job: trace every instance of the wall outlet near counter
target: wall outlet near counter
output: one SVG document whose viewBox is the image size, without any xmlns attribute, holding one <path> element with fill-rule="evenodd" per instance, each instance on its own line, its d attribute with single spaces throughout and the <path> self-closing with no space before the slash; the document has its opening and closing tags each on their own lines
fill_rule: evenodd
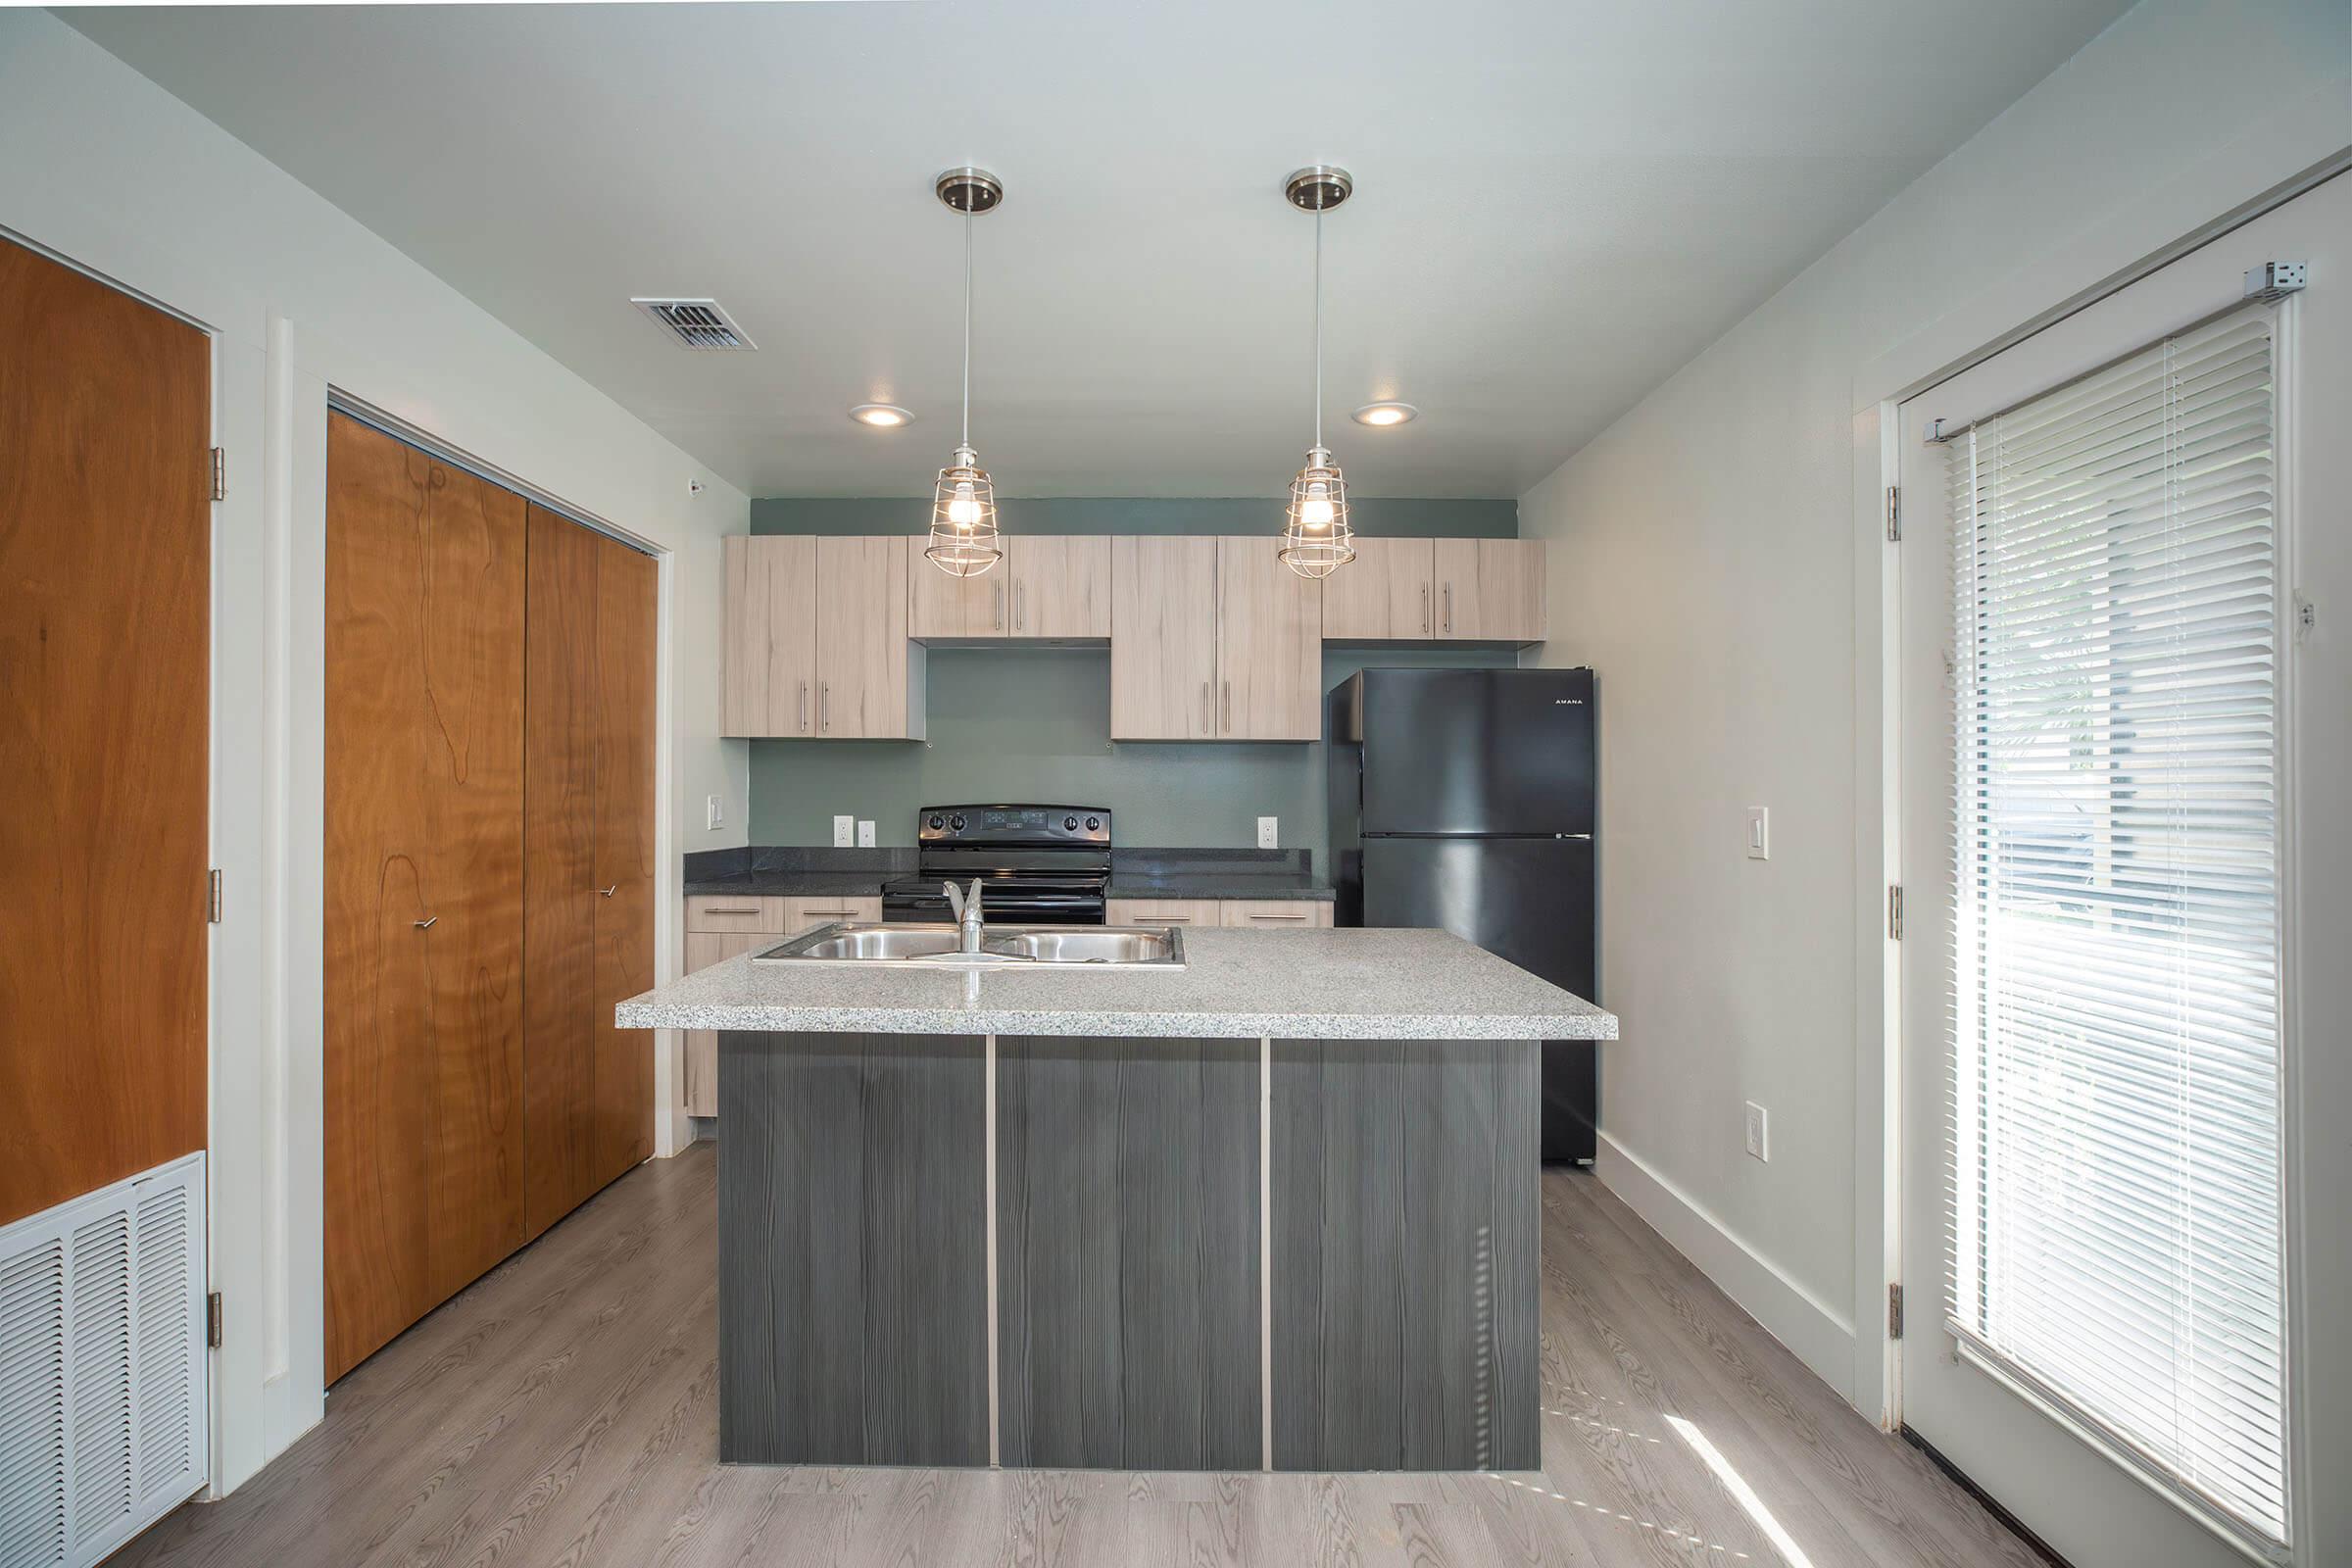
<svg viewBox="0 0 2352 1568">
<path fill-rule="evenodd" d="M 1278 816 L 1262 815 L 1256 818 L 1256 848 L 1270 850 L 1278 848 Z"/>
<path fill-rule="evenodd" d="M 1769 1162 L 1768 1114 L 1765 1108 L 1753 1102 L 1746 1102 L 1745 1106 L 1744 1137 L 1746 1154 L 1763 1162 Z"/>
<path fill-rule="evenodd" d="M 876 844 L 876 832 L 874 820 L 861 819 L 857 822 L 856 834 L 857 848 L 874 848 Z"/>
<path fill-rule="evenodd" d="M 833 816 L 832 846 L 838 848 L 854 848 L 856 818 L 852 815 L 838 814 Z"/>
</svg>

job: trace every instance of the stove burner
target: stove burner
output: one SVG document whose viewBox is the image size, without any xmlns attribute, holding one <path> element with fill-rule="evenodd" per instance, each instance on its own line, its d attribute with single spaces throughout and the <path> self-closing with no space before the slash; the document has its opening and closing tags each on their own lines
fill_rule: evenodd
<svg viewBox="0 0 2352 1568">
<path fill-rule="evenodd" d="M 966 805 L 927 807 L 918 811 L 918 875 L 893 881 L 883 887 L 885 918 L 892 920 L 945 920 L 951 917 L 942 883 L 982 881 L 984 909 L 990 922 L 1009 924 L 1104 924 L 1111 846 L 1110 813 L 1106 808 L 1080 806 Z"/>
</svg>

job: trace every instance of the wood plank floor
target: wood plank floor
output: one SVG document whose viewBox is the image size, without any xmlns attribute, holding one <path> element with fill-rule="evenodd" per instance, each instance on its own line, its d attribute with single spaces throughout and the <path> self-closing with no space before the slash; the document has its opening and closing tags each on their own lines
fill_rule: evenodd
<svg viewBox="0 0 2352 1568">
<path fill-rule="evenodd" d="M 915 1568 L 919 1565 L 1116 1568 L 1132 1565 L 1715 1565 L 1807 1568 L 2038 1568 L 2038 1558 L 1908 1446 L 1876 1432 L 1588 1175 L 1551 1172 L 1544 1178 L 1544 1470 L 1506 1475 L 1200 1475 L 719 1467 L 715 1456 L 714 1155 L 709 1145 L 636 1170 L 337 1384 L 323 1424 L 224 1502 L 186 1505 L 113 1559 L 123 1566 L 257 1565 L 261 1568 L 489 1568 L 493 1565 L 639 1568 Z"/>
</svg>

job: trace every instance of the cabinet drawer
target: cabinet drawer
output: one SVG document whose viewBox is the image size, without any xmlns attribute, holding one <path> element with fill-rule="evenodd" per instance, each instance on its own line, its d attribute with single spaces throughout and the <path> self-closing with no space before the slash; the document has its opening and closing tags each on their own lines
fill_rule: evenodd
<svg viewBox="0 0 2352 1568">
<path fill-rule="evenodd" d="M 1122 899 L 1107 901 L 1106 922 L 1113 925 L 1167 925 L 1215 926 L 1220 923 L 1220 904 L 1214 900 L 1176 900 Z"/>
<path fill-rule="evenodd" d="M 717 896 L 690 896 L 686 902 L 685 928 L 687 932 L 779 934 L 784 930 L 784 899 L 770 897 Z"/>
<path fill-rule="evenodd" d="M 781 930 L 788 936 L 800 934 L 814 927 L 839 921 L 873 923 L 882 920 L 882 902 L 879 896 L 865 897 L 797 897 L 779 901 L 783 906 Z"/>
<path fill-rule="evenodd" d="M 1228 927 L 1329 927 L 1333 924 L 1334 905 L 1330 902 L 1306 900 L 1227 900 L 1221 904 L 1221 925 Z"/>
</svg>

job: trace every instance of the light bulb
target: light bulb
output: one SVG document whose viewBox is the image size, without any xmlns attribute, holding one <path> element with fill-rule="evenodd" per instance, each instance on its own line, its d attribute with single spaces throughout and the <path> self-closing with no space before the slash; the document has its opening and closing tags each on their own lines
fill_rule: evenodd
<svg viewBox="0 0 2352 1568">
<path fill-rule="evenodd" d="M 1326 486 L 1318 484 L 1309 486 L 1308 497 L 1300 506 L 1299 520 L 1303 526 L 1318 530 L 1328 528 L 1334 520 L 1335 510 Z"/>
<path fill-rule="evenodd" d="M 971 528 L 982 520 L 982 510 L 970 482 L 959 482 L 948 509 L 949 520 L 959 527 Z"/>
</svg>

